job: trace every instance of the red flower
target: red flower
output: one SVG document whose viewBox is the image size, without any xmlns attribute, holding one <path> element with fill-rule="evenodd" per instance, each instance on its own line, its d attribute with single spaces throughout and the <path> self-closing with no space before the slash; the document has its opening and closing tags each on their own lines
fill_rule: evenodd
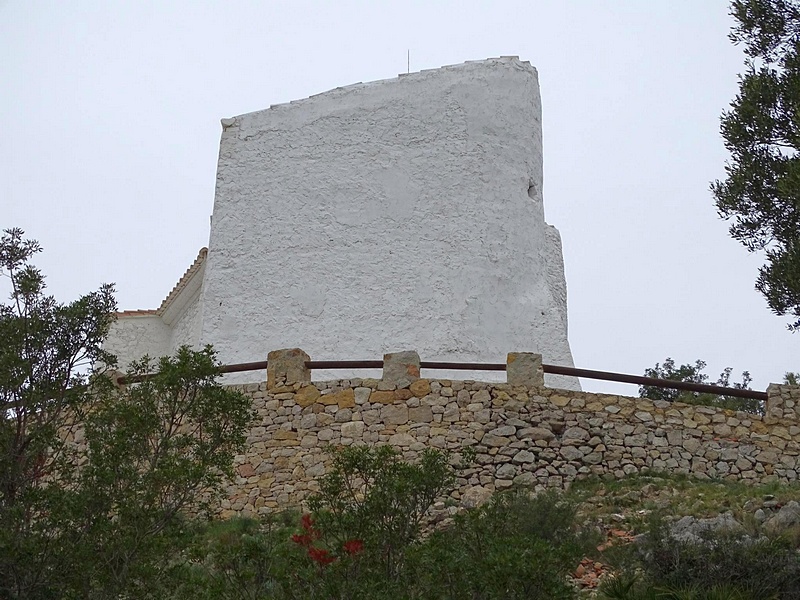
<svg viewBox="0 0 800 600">
<path fill-rule="evenodd" d="M 310 514 L 304 514 L 301 518 L 301 524 L 303 529 L 309 532 L 313 529 L 313 521 Z"/>
<path fill-rule="evenodd" d="M 323 566 L 331 563 L 337 559 L 333 556 L 326 550 L 314 547 L 309 547 L 308 554 L 312 560 Z"/>
<path fill-rule="evenodd" d="M 292 541 L 301 546 L 306 547 L 310 546 L 313 541 L 311 535 L 307 534 L 296 534 L 292 536 Z"/>
<path fill-rule="evenodd" d="M 363 551 L 364 545 L 362 540 L 354 539 L 348 541 L 343 545 L 343 549 L 347 554 L 354 555 L 359 553 Z"/>
</svg>

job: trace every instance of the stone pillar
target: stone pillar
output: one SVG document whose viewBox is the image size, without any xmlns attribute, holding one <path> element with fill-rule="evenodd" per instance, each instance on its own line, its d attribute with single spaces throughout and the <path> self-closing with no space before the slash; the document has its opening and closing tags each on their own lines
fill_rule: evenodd
<svg viewBox="0 0 800 600">
<path fill-rule="evenodd" d="M 536 387 L 537 388 L 544 387 L 544 375 L 542 365 L 542 355 L 528 352 L 513 352 L 507 354 L 507 384 L 514 386 Z"/>
<path fill-rule="evenodd" d="M 764 422 L 769 423 L 773 423 L 780 419 L 786 419 L 797 420 L 800 407 L 800 386 L 785 385 L 779 384 L 770 384 L 767 389 L 767 393 L 768 397 L 766 402 Z"/>
<path fill-rule="evenodd" d="M 403 351 L 403 352 L 384 354 L 384 360 L 382 382 L 392 385 L 395 385 L 397 389 L 407 388 L 420 378 L 420 359 L 417 351 Z"/>
<path fill-rule="evenodd" d="M 310 370 L 306 368 L 305 362 L 310 360 L 309 355 L 299 348 L 285 349 L 268 352 L 267 361 L 267 388 L 270 389 L 280 386 L 300 382 L 310 382 L 311 378 Z"/>
</svg>

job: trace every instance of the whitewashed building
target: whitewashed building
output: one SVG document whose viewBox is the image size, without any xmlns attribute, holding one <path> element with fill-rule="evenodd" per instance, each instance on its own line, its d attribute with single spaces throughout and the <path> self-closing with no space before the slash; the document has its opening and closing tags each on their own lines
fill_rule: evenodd
<svg viewBox="0 0 800 600">
<path fill-rule="evenodd" d="M 225 364 L 263 360 L 270 349 L 300 347 L 317 360 L 377 359 L 389 351 L 416 349 L 423 360 L 503 362 L 508 351 L 541 352 L 546 363 L 573 365 L 567 334 L 566 288 L 559 232 L 545 221 L 542 191 L 541 103 L 536 69 L 515 57 L 502 57 L 403 75 L 395 79 L 348 86 L 223 121 L 210 242 L 157 310 L 121 312 L 106 346 L 125 364 L 142 354 L 159 355 L 172 352 L 181 344 L 213 344 Z M 548 376 L 548 386 L 576 388 L 577 379 Z"/>
</svg>

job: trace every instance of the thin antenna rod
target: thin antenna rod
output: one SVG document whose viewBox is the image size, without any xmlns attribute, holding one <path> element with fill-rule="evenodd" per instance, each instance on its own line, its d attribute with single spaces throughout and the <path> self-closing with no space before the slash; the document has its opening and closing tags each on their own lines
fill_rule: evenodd
<svg viewBox="0 0 800 600">
<path fill-rule="evenodd" d="M 408 49 L 407 52 L 407 74 L 410 73 L 410 49 Z"/>
</svg>

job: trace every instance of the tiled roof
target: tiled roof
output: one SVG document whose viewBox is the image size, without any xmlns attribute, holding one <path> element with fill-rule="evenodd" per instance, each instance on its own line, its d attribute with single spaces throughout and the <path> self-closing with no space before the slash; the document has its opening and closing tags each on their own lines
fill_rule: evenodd
<svg viewBox="0 0 800 600">
<path fill-rule="evenodd" d="M 157 311 L 153 309 L 138 309 L 136 310 L 131 310 L 117 311 L 116 314 L 118 316 L 137 316 L 156 315 Z"/>
<path fill-rule="evenodd" d="M 208 249 L 204 247 L 199 252 L 194 262 L 186 271 L 161 304 L 158 309 L 145 309 L 119 311 L 115 314 L 119 317 L 155 315 L 161 316 L 167 309 L 180 295 L 195 274 L 202 266 L 207 256 Z"/>
<path fill-rule="evenodd" d="M 187 270 L 160 305 L 156 312 L 160 315 L 172 304 L 186 286 L 193 276 L 200 268 L 207 257 L 208 249 L 203 246 L 200 250 L 194 262 Z"/>
</svg>

